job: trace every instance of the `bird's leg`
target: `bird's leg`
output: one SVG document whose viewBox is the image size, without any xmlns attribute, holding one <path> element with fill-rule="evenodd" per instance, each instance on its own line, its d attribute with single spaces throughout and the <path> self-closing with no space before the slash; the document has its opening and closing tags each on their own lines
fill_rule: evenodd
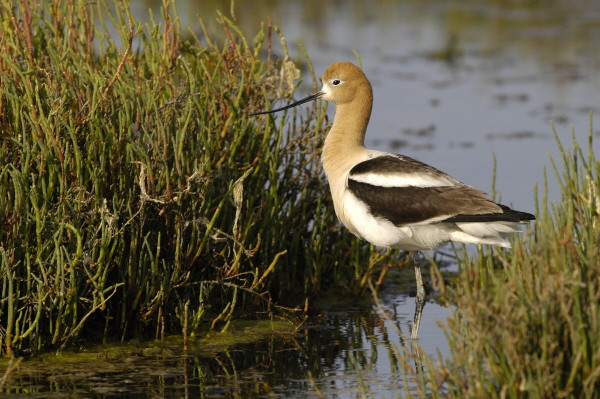
<svg viewBox="0 0 600 399">
<path fill-rule="evenodd" d="M 419 251 L 412 252 L 412 258 L 414 266 L 415 272 L 417 291 L 415 299 L 415 312 L 413 325 L 411 331 L 411 338 L 415 341 L 418 337 L 418 332 L 421 320 L 422 313 L 424 308 L 425 304 L 426 295 L 423 282 L 421 270 L 421 262 L 422 258 Z"/>
</svg>

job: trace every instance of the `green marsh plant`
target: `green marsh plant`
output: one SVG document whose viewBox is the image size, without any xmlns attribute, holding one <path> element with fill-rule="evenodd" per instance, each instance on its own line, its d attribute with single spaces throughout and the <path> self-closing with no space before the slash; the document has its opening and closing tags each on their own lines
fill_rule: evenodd
<svg viewBox="0 0 600 399">
<path fill-rule="evenodd" d="M 318 106 L 277 119 L 249 117 L 272 100 L 292 97 L 300 73 L 289 58 L 283 35 L 272 25 L 263 26 L 251 40 L 245 37 L 232 18 L 219 14 L 220 31 L 211 35 L 200 18 L 197 29 L 182 33 L 173 1 L 163 3 L 161 22 L 137 23 L 124 2 L 44 2 L 24 0 L 0 4 L 0 352 L 40 350 L 132 337 L 161 337 L 170 333 L 193 334 L 204 329 L 225 329 L 234 317 L 272 316 L 275 309 L 298 312 L 310 308 L 316 295 L 333 287 L 345 286 L 350 292 L 365 291 L 364 275 L 376 272 L 373 260 L 382 256 L 338 228 L 319 162 L 319 149 L 327 123 L 326 113 Z M 282 45 L 279 56 L 272 41 L 279 37 Z"/>
<path fill-rule="evenodd" d="M 455 398 L 600 398 L 600 219 L 600 163 L 592 150 L 593 130 L 590 122 L 588 150 L 584 151 L 573 137 L 572 148 L 565 148 L 553 131 L 561 154 L 560 164 L 552 160 L 552 167 L 562 190 L 562 201 L 548 204 L 546 185 L 536 210 L 537 219 L 532 228 L 515 239 L 511 250 L 483 250 L 475 257 L 462 256 L 457 285 L 447 288 L 456 308 L 454 316 L 445 324 L 451 356 L 437 361 L 424 358 L 425 374 L 417 368 L 408 373 L 419 388 L 416 392 L 407 392 L 407 397 Z"/>
</svg>

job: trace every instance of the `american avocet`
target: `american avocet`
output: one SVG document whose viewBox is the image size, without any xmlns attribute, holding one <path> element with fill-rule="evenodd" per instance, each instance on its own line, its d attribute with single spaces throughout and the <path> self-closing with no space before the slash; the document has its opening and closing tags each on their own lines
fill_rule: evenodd
<svg viewBox="0 0 600 399">
<path fill-rule="evenodd" d="M 451 241 L 462 243 L 485 244 L 509 247 L 508 235 L 519 231 L 518 225 L 535 219 L 534 215 L 513 210 L 506 206 L 496 203 L 482 191 L 462 183 L 438 169 L 409 157 L 365 148 L 364 140 L 373 104 L 372 86 L 361 69 L 349 62 L 340 62 L 327 67 L 322 76 L 323 87 L 319 92 L 282 108 L 256 113 L 261 114 L 278 112 L 318 98 L 335 103 L 337 108 L 333 124 L 325 140 L 322 155 L 323 166 L 329 183 L 336 213 L 341 222 L 355 235 L 377 246 L 394 248 L 412 251 L 417 282 L 416 312 L 411 335 L 416 339 L 425 296 L 420 267 L 418 251 L 436 248 Z"/>
</svg>

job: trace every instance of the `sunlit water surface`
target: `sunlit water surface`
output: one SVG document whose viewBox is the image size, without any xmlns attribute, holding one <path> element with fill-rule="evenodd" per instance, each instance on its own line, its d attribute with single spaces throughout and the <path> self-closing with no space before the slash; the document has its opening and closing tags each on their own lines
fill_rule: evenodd
<svg viewBox="0 0 600 399">
<path fill-rule="evenodd" d="M 294 330 L 292 325 L 283 321 L 267 322 L 238 322 L 226 333 L 220 333 L 206 339 L 192 340 L 185 351 L 181 338 L 166 339 L 163 343 L 129 343 L 125 345 L 88 348 L 78 353 L 48 354 L 24 361 L 18 370 L 10 374 L 0 398 L 28 397 L 33 398 L 64 397 L 93 398 L 355 398 L 368 396 L 378 398 L 398 398 L 406 389 L 404 367 L 419 367 L 420 349 L 416 349 L 407 338 L 411 324 L 414 304 L 411 298 L 383 292 L 381 307 L 348 307 L 342 310 L 327 310 L 320 316 L 308 320 L 300 329 Z M 434 318 L 444 318 L 448 310 L 432 302 L 426 306 L 428 316 L 424 320 L 419 341 L 430 352 L 440 343 L 439 328 L 433 322 Z"/>
<path fill-rule="evenodd" d="M 287 36 L 292 58 L 303 59 L 295 38 L 301 39 L 318 74 L 329 64 L 341 60 L 357 61 L 353 50 L 360 54 L 364 70 L 374 86 L 375 102 L 366 144 L 377 149 L 404 153 L 440 168 L 468 184 L 491 191 L 494 153 L 497 159 L 496 187 L 503 201 L 525 211 L 534 211 L 533 186 L 543 181 L 543 167 L 549 165 L 548 155 L 559 156 L 549 123 L 554 120 L 559 137 L 568 145 L 572 126 L 581 145 L 587 148 L 590 110 L 598 117 L 600 85 L 600 3 L 580 1 L 520 2 L 430 1 L 329 2 L 317 1 L 296 2 L 276 1 L 237 2 L 237 19 L 250 36 L 258 31 L 260 22 L 271 18 Z M 15 372 L 3 397 L 70 395 L 95 398 L 176 397 L 230 398 L 235 397 L 353 398 L 358 397 L 401 398 L 405 383 L 396 351 L 411 353 L 407 336 L 413 316 L 414 300 L 403 291 L 382 293 L 383 306 L 389 319 L 375 306 L 359 309 L 329 310 L 294 334 L 270 332 L 251 337 L 251 342 L 211 351 L 199 345 L 183 352 L 178 344 L 154 351 L 130 346 L 126 356 L 97 355 L 95 362 L 83 361 L 61 366 L 52 361 L 27 361 L 19 372 Z M 443 333 L 438 324 L 450 314 L 448 309 L 429 301 L 424 311 L 419 343 L 428 355 L 448 354 Z M 181 24 L 199 32 L 196 13 L 210 20 L 217 6 L 226 12 L 229 2 L 199 2 L 178 0 Z M 141 21 L 149 7 L 159 16 L 157 2 L 139 2 L 131 4 Z M 560 201 L 560 191 L 550 171 L 549 200 Z M 313 90 L 307 69 L 302 69 L 306 82 L 299 90 L 297 99 Z M 598 151 L 599 131 L 596 127 L 594 149 Z"/>
</svg>

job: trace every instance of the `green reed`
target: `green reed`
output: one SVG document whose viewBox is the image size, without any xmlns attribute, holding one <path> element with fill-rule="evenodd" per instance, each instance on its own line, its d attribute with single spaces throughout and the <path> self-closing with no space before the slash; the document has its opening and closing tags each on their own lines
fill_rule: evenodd
<svg viewBox="0 0 600 399">
<path fill-rule="evenodd" d="M 573 137 L 572 148 L 565 148 L 554 131 L 561 154 L 560 165 L 552 159 L 552 167 L 562 190 L 562 201 L 549 204 L 545 188 L 536 210 L 537 219 L 531 228 L 515 239 L 511 250 L 481 250 L 476 257 L 461 256 L 459 283 L 450 290 L 449 298 L 455 303 L 457 312 L 445 325 L 450 349 L 450 357 L 436 361 L 424 359 L 425 374 L 419 374 L 414 368 L 410 374 L 420 387 L 418 394 L 408 392 L 408 397 L 460 398 L 600 398 L 600 257 L 600 164 L 592 150 L 593 129 L 590 122 L 589 151 L 584 151 Z"/>
<path fill-rule="evenodd" d="M 245 38 L 233 19 L 219 14 L 220 31 L 211 35 L 199 19 L 199 31 L 181 29 L 173 1 L 164 1 L 161 23 L 139 24 L 131 15 L 126 2 L 43 2 L 23 0 L 0 5 L 2 26 L 0 60 L 0 318 L 1 352 L 42 349 L 134 337 L 160 337 L 170 333 L 193 334 L 207 328 L 225 329 L 234 317 L 255 317 L 278 308 L 295 311 L 310 309 L 316 294 L 340 285 L 355 293 L 365 290 L 364 274 L 376 272 L 373 260 L 383 256 L 338 227 L 318 158 L 327 121 L 325 111 L 317 105 L 275 117 L 249 117 L 275 99 L 292 97 L 300 73 L 288 57 L 285 39 L 274 26 L 261 26 L 254 38 Z M 272 41 L 280 39 L 283 54 L 278 54 Z"/>
</svg>

